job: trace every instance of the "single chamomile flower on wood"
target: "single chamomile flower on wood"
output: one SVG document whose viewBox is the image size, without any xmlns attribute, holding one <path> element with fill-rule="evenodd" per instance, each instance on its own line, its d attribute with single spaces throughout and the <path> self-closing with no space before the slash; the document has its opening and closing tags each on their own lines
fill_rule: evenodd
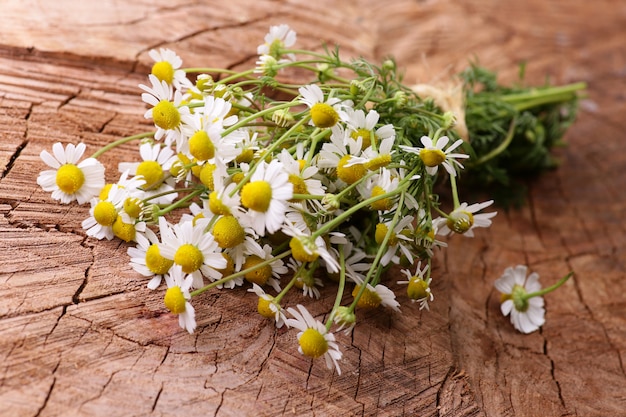
<svg viewBox="0 0 626 417">
<path fill-rule="evenodd" d="M 52 146 L 52 155 L 44 149 L 40 154 L 41 160 L 53 169 L 43 171 L 38 175 L 37 182 L 45 192 L 52 192 L 52 198 L 66 204 L 76 201 L 80 204 L 84 204 L 99 194 L 105 183 L 105 168 L 96 158 L 88 158 L 79 162 L 87 147 L 82 143 L 77 145 L 69 144 L 64 148 L 62 144 L 58 142 Z"/>
<path fill-rule="evenodd" d="M 191 276 L 184 273 L 179 265 L 174 265 L 171 269 L 170 274 L 164 276 L 168 287 L 164 297 L 164 304 L 172 313 L 178 315 L 180 327 L 192 334 L 197 326 L 195 318 L 195 311 L 189 300 L 191 299 L 189 291 L 192 285 L 193 279 Z"/>
<path fill-rule="evenodd" d="M 502 276 L 495 281 L 494 286 L 502 293 L 501 300 L 501 311 L 504 316 L 510 315 L 511 322 L 517 330 L 523 333 L 530 333 L 536 330 L 545 323 L 545 318 L 544 299 L 540 296 L 529 298 L 524 297 L 529 293 L 534 293 L 541 290 L 541 286 L 539 282 L 539 276 L 535 271 L 527 276 L 527 266 L 523 265 L 516 265 L 518 266 L 506 268 Z"/>
<path fill-rule="evenodd" d="M 456 141 L 444 151 L 445 146 L 448 144 L 449 140 L 448 136 L 442 136 L 434 144 L 432 139 L 426 136 L 422 136 L 421 141 L 424 146 L 423 148 L 400 145 L 400 148 L 407 152 L 417 154 L 425 165 L 427 173 L 431 175 L 436 175 L 439 166 L 442 165 L 447 172 L 452 176 L 456 176 L 456 168 L 464 168 L 456 159 L 469 158 L 469 155 L 458 153 L 452 153 L 452 151 L 459 147 L 463 142 L 462 138 Z"/>
<path fill-rule="evenodd" d="M 308 357 L 315 358 L 324 357 L 328 369 L 333 369 L 333 364 L 338 374 L 342 374 L 338 362 L 342 358 L 342 354 L 336 342 L 333 334 L 328 332 L 324 324 L 314 318 L 304 306 L 298 304 L 296 309 L 290 307 L 286 310 L 295 318 L 290 318 L 285 321 L 289 327 L 293 327 L 301 331 L 297 335 L 299 346 L 299 352 Z"/>
</svg>

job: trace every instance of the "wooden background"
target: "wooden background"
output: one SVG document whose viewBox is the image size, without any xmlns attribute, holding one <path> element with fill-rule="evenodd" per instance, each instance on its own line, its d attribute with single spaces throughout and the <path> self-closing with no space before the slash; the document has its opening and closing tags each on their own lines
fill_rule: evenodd
<svg viewBox="0 0 626 417">
<path fill-rule="evenodd" d="M 0 35 L 0 399 L 0 416 L 27 416 L 626 416 L 626 307 L 625 146 L 623 120 L 626 107 L 626 5 L 623 1 L 491 0 L 372 1 L 232 0 L 225 2 L 182 1 L 60 0 L 52 2 L 2 0 Z M 360 321 L 351 337 L 337 336 L 344 355 L 341 377 L 297 353 L 296 332 L 275 329 L 255 313 L 256 299 L 240 290 L 210 293 L 195 300 L 199 327 L 194 336 L 183 332 L 162 304 L 162 293 L 145 289 L 146 282 L 127 266 L 126 244 L 88 240 L 80 226 L 89 208 L 56 204 L 36 184 L 37 173 L 45 168 L 38 155 L 55 142 L 86 142 L 89 153 L 112 140 L 148 129 L 137 83 L 145 82 L 151 47 L 175 48 L 187 66 L 237 67 L 255 62 L 255 49 L 271 24 L 289 23 L 298 32 L 298 46 L 317 47 L 321 41 L 340 44 L 344 55 L 379 60 L 394 55 L 410 83 L 445 79 L 474 59 L 500 72 L 503 80 L 515 80 L 518 62 L 528 60 L 527 81 L 541 84 L 547 75 L 556 84 L 586 80 L 590 90 L 576 125 L 565 136 L 569 146 L 558 153 L 563 165 L 531 184 L 529 205 L 518 211 L 499 212 L 491 229 L 477 233 L 476 239 L 452 238 L 434 273 L 435 302 L 431 312 L 420 312 L 403 298 L 402 314 L 359 313 Z M 545 287 L 572 269 L 576 277 L 546 298 L 548 320 L 540 332 L 521 336 L 499 312 L 498 295 L 491 285 L 505 267 L 523 262 L 539 273 Z M 118 161 L 137 154 L 133 144 L 104 159 L 112 177 Z M 328 290 L 312 313 L 320 315 L 327 311 L 333 296 Z M 301 300 L 296 294 L 287 301 L 293 305 Z"/>
</svg>

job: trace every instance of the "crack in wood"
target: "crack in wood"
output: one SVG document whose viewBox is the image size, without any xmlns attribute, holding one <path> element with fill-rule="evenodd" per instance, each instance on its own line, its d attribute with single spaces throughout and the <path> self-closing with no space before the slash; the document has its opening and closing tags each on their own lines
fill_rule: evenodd
<svg viewBox="0 0 626 417">
<path fill-rule="evenodd" d="M 22 141 L 20 145 L 16 148 L 15 152 L 11 155 L 7 164 L 5 168 L 0 176 L 0 180 L 6 177 L 12 169 L 15 163 L 24 149 L 25 149 L 29 142 L 29 140 L 25 139 L 26 140 Z"/>
</svg>

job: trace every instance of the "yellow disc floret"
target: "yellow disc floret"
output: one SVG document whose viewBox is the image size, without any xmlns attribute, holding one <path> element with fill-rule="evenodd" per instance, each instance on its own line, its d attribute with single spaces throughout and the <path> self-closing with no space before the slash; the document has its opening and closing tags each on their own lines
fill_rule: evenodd
<svg viewBox="0 0 626 417">
<path fill-rule="evenodd" d="M 217 215 L 230 215 L 231 213 L 230 208 L 223 203 L 219 197 L 217 191 L 212 191 L 209 196 L 209 208 L 211 212 Z"/>
<path fill-rule="evenodd" d="M 328 350 L 328 343 L 324 336 L 317 330 L 313 328 L 307 328 L 302 334 L 299 339 L 299 344 L 304 355 L 312 358 L 316 358 L 320 357 L 325 354 Z"/>
<path fill-rule="evenodd" d="M 123 222 L 122 216 L 118 215 L 115 221 L 112 226 L 112 230 L 115 236 L 126 242 L 131 242 L 135 238 L 136 230 L 134 224 L 127 223 Z"/>
<path fill-rule="evenodd" d="M 371 290 L 366 287 L 361 296 L 357 302 L 357 306 L 361 308 L 375 308 L 381 305 L 382 300 L 376 291 Z M 354 289 L 352 293 L 353 297 L 356 297 L 360 290 L 361 286 L 357 285 Z"/>
<path fill-rule="evenodd" d="M 291 239 L 289 244 L 292 251 L 292 257 L 296 260 L 304 263 L 307 262 L 312 262 L 316 260 L 320 255 L 315 251 L 315 248 L 307 248 L 310 250 L 306 250 L 305 246 L 306 242 L 304 242 L 302 238 L 294 236 Z"/>
<path fill-rule="evenodd" d="M 324 103 L 317 103 L 312 106 L 310 111 L 311 119 L 316 127 L 324 128 L 328 128 L 333 127 L 337 123 L 339 119 L 339 115 L 335 109 L 331 105 Z"/>
<path fill-rule="evenodd" d="M 407 292 L 408 297 L 413 300 L 417 300 L 422 299 L 427 297 L 429 293 L 429 284 L 424 280 L 420 278 L 413 277 L 408 283 Z"/>
<path fill-rule="evenodd" d="M 380 167 L 385 167 L 391 163 L 392 159 L 390 154 L 383 154 L 371 159 L 371 160 L 367 161 L 364 166 L 369 170 L 372 171 L 377 171 Z"/>
<path fill-rule="evenodd" d="M 445 153 L 439 149 L 422 149 L 419 154 L 420 158 L 424 164 L 428 167 L 434 167 L 439 165 L 445 161 L 446 157 Z"/>
<path fill-rule="evenodd" d="M 205 161 L 211 159 L 215 156 L 215 147 L 209 136 L 207 132 L 203 130 L 199 130 L 192 135 L 189 140 L 189 150 L 192 156 L 194 156 L 197 160 L 201 161 Z"/>
<path fill-rule="evenodd" d="M 367 170 L 363 164 L 354 164 L 348 167 L 344 166 L 352 159 L 352 155 L 345 155 L 339 160 L 337 168 L 337 176 L 343 181 L 348 184 L 352 184 L 361 179 L 365 176 Z"/>
<path fill-rule="evenodd" d="M 245 238 L 245 232 L 243 228 L 235 217 L 231 215 L 227 215 L 219 218 L 215 223 L 213 229 L 213 235 L 215 240 L 221 248 L 232 248 L 244 242 Z"/>
<path fill-rule="evenodd" d="M 261 285 L 265 285 L 272 275 L 272 269 L 270 265 L 264 265 L 253 270 L 245 274 L 244 277 L 247 281 Z M 256 266 L 265 260 L 255 255 L 250 255 L 252 256 L 247 257 L 244 263 L 242 268 L 245 270 Z"/>
<path fill-rule="evenodd" d="M 376 225 L 375 236 L 375 240 L 377 244 L 381 245 L 389 229 L 384 223 L 379 223 Z M 393 246 L 397 244 L 397 238 L 395 232 L 392 231 L 390 237 L 388 241 L 388 245 Z"/>
<path fill-rule="evenodd" d="M 139 218 L 143 207 L 142 201 L 137 198 L 129 197 L 125 199 L 123 206 L 126 213 L 130 216 L 134 218 Z"/>
<path fill-rule="evenodd" d="M 57 171 L 56 178 L 56 184 L 60 190 L 67 194 L 73 194 L 77 192 L 81 188 L 84 183 L 85 179 L 84 174 L 80 168 L 73 164 L 65 164 L 60 167 Z"/>
<path fill-rule="evenodd" d="M 229 255 L 225 253 L 221 253 L 222 257 L 225 259 L 227 263 L 225 268 L 221 269 L 217 269 L 217 271 L 221 273 L 222 277 L 226 277 L 234 273 L 235 271 L 235 266 L 233 258 Z"/>
<path fill-rule="evenodd" d="M 155 63 L 152 68 L 151 73 L 157 77 L 160 81 L 164 81 L 171 85 L 174 78 L 174 73 L 175 71 L 173 67 L 170 62 L 166 61 L 161 61 Z"/>
<path fill-rule="evenodd" d="M 372 203 L 371 204 L 372 209 L 376 210 L 385 211 L 393 209 L 393 202 L 389 197 L 383 198 Z M 386 192 L 382 187 L 378 186 L 374 186 L 372 189 L 371 197 L 377 197 L 385 194 Z"/>
<path fill-rule="evenodd" d="M 93 214 L 94 218 L 96 222 L 103 226 L 112 226 L 118 216 L 118 212 L 113 203 L 106 201 L 101 201 L 94 207 Z"/>
<path fill-rule="evenodd" d="M 138 176 L 142 176 L 145 182 L 144 189 L 149 190 L 157 188 L 161 185 L 165 177 L 163 170 L 160 164 L 155 161 L 148 160 L 140 163 L 137 168 L 136 175 Z"/>
<path fill-rule="evenodd" d="M 163 129 L 167 130 L 171 130 L 179 126 L 181 121 L 181 116 L 179 111 L 173 103 L 167 100 L 161 100 L 153 109 L 152 114 L 155 125 Z"/>
<path fill-rule="evenodd" d="M 187 274 L 192 273 L 196 271 L 201 267 L 204 262 L 204 256 L 200 250 L 195 246 L 191 244 L 184 244 L 179 247 L 175 253 L 173 261 L 177 264 L 181 266 L 183 271 Z"/>
<path fill-rule="evenodd" d="M 266 181 L 260 180 L 251 182 L 245 185 L 244 186 L 241 191 L 241 201 L 244 206 L 249 209 L 261 212 L 265 212 L 268 210 L 272 196 L 272 192 L 271 185 Z"/>
<path fill-rule="evenodd" d="M 214 178 L 213 174 L 217 167 L 215 164 L 206 163 L 202 166 L 199 177 L 201 182 L 210 190 L 214 190 Z"/>
<path fill-rule="evenodd" d="M 365 149 L 371 146 L 371 132 L 366 129 L 362 128 L 355 131 L 351 132 L 350 137 L 356 140 L 360 137 L 362 138 L 362 149 Z"/>
<path fill-rule="evenodd" d="M 167 308 L 174 314 L 183 314 L 186 310 L 186 301 L 183 292 L 179 286 L 175 286 L 167 289 L 166 293 L 164 297 L 164 303 Z"/>
<path fill-rule="evenodd" d="M 161 256 L 159 248 L 157 244 L 153 244 L 147 249 L 145 257 L 146 265 L 149 270 L 155 274 L 160 275 L 164 274 L 168 272 L 172 266 L 174 262 Z"/>
<path fill-rule="evenodd" d="M 102 200 L 106 200 L 113 185 L 112 183 L 107 183 L 101 190 L 99 194 L 99 199 Z"/>
<path fill-rule="evenodd" d="M 291 184 L 293 184 L 293 194 L 308 194 L 308 190 L 305 181 L 299 176 L 294 174 L 290 174 L 288 179 Z"/>
<path fill-rule="evenodd" d="M 257 309 L 260 315 L 267 318 L 275 318 L 275 313 L 271 308 L 270 306 L 272 302 L 264 297 L 259 297 L 258 302 Z"/>
<path fill-rule="evenodd" d="M 450 229 L 457 233 L 462 234 L 466 232 L 473 226 L 474 222 L 474 218 L 472 213 L 465 211 L 456 211 L 452 213 L 448 219 L 447 218 L 446 224 Z"/>
</svg>

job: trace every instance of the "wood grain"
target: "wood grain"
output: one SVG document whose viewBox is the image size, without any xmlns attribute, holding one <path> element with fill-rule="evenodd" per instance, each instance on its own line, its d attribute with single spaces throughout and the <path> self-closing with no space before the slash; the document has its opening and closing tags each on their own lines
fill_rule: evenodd
<svg viewBox="0 0 626 417">
<path fill-rule="evenodd" d="M 38 2 L 33 0 L 2 4 L 3 26 L 0 30 L 0 224 L 0 415 L 13 416 L 503 416 L 626 416 L 626 302 L 625 153 L 621 122 L 626 105 L 626 7 L 621 1 L 506 1 L 484 0 L 314 2 L 233 0 L 216 5 L 198 1 L 123 2 L 119 0 Z M 295 29 L 302 47 L 318 48 L 321 41 L 340 44 L 344 55 L 380 60 L 394 55 L 409 84 L 444 79 L 474 59 L 500 72 L 504 80 L 515 81 L 518 63 L 526 60 L 529 83 L 586 81 L 590 89 L 578 121 L 566 136 L 569 146 L 558 151 L 562 166 L 529 184 L 529 204 L 520 210 L 498 213 L 493 226 L 473 239 L 453 238 L 434 271 L 435 302 L 430 312 L 422 312 L 402 298 L 402 313 L 363 312 L 352 336 L 337 335 L 344 357 L 341 377 L 297 354 L 295 332 L 274 328 L 255 313 L 256 301 L 242 290 L 205 293 L 197 301 L 198 331 L 192 336 L 180 330 L 176 318 L 166 313 L 159 293 L 145 289 L 146 282 L 126 264 L 126 243 L 88 240 L 80 226 L 88 211 L 86 207 L 56 205 L 36 184 L 37 173 L 44 168 L 38 154 L 56 142 L 86 142 L 88 153 L 115 139 L 149 129 L 137 85 L 145 80 L 151 47 L 174 48 L 189 66 L 240 67 L 254 62 L 256 48 L 270 24 L 287 23 Z M 576 277 L 547 298 L 547 322 L 539 332 L 521 336 L 500 313 L 492 283 L 507 266 L 524 262 L 540 274 L 546 287 L 572 269 Z M 102 159 L 112 176 L 119 161 L 135 156 L 134 144 Z M 333 300 L 332 289 L 326 289 L 312 313 L 321 318 Z M 301 299 L 293 294 L 285 301 L 292 306 Z"/>
</svg>

